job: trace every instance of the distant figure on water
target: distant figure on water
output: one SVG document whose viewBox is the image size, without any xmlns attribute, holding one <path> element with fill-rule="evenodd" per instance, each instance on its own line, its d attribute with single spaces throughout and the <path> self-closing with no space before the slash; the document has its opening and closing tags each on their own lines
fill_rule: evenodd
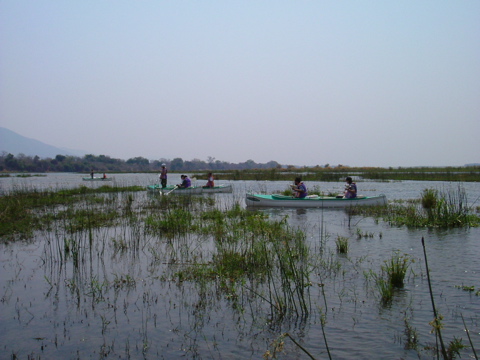
<svg viewBox="0 0 480 360">
<path fill-rule="evenodd" d="M 190 178 L 186 175 L 181 175 L 182 183 L 177 185 L 180 188 L 187 188 L 191 187 L 191 182 Z"/>
<path fill-rule="evenodd" d="M 90 174 L 92 179 L 94 178 L 94 171 L 92 167 Z"/>
<path fill-rule="evenodd" d="M 301 177 L 296 177 L 294 183 L 294 185 L 291 185 L 292 190 L 294 193 L 294 197 L 299 198 L 305 198 L 308 194 L 307 188 L 305 184 L 302 181 Z"/>
<path fill-rule="evenodd" d="M 164 162 L 161 166 L 162 169 L 160 174 L 159 177 L 161 183 L 161 187 L 164 188 L 167 186 L 167 170 L 166 165 Z"/>
<path fill-rule="evenodd" d="M 216 186 L 214 184 L 214 177 L 212 173 L 210 172 L 208 175 L 208 180 L 205 186 L 206 187 L 214 188 L 212 187 Z"/>
<path fill-rule="evenodd" d="M 355 182 L 353 182 L 351 177 L 347 177 L 345 181 L 346 181 L 345 189 L 344 194 L 344 198 L 350 199 L 351 198 L 356 198 L 357 196 L 357 187 Z"/>
<path fill-rule="evenodd" d="M 107 178 L 106 173 L 103 173 L 103 179 L 106 179 Z"/>
</svg>

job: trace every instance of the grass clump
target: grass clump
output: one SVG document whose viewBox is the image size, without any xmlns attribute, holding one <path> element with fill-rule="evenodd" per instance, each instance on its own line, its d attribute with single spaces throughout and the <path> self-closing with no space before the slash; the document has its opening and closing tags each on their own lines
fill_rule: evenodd
<svg viewBox="0 0 480 360">
<path fill-rule="evenodd" d="M 345 237 L 339 236 L 338 235 L 336 241 L 335 239 L 336 248 L 338 253 L 344 254 L 348 253 L 349 247 L 349 239 Z"/>
<path fill-rule="evenodd" d="M 480 218 L 468 203 L 466 193 L 462 187 L 459 187 L 455 190 L 440 191 L 433 189 L 425 189 L 423 192 L 419 201 L 390 204 L 384 207 L 359 207 L 349 210 L 352 215 L 362 215 L 380 217 L 392 225 L 396 226 L 400 226 L 404 225 L 412 228 L 419 228 L 423 227 L 434 228 L 476 227 L 480 225 Z"/>
<path fill-rule="evenodd" d="M 375 281 L 375 284 L 379 292 L 381 300 L 383 304 L 389 304 L 392 300 L 396 289 L 403 288 L 406 274 L 412 260 L 408 254 L 401 254 L 397 251 L 392 254 L 390 259 L 384 261 L 384 265 L 381 265 L 381 270 L 379 274 L 371 273 L 372 276 Z"/>
<path fill-rule="evenodd" d="M 412 261 L 408 254 L 399 254 L 399 252 L 395 252 L 390 259 L 385 261 L 383 265 L 381 266 L 382 270 L 386 275 L 390 284 L 394 287 L 401 288 L 404 286 L 404 281 L 409 265 Z"/>
</svg>

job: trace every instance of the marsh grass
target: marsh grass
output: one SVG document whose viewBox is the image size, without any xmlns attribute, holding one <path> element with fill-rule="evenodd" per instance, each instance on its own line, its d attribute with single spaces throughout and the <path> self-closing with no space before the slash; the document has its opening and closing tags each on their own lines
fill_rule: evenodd
<svg viewBox="0 0 480 360">
<path fill-rule="evenodd" d="M 397 250 L 388 261 L 387 259 L 382 266 L 382 270 L 386 275 L 389 282 L 393 287 L 402 288 L 404 284 L 405 277 L 410 264 L 412 261 L 411 257 L 407 254 L 400 254 Z"/>
<path fill-rule="evenodd" d="M 348 253 L 349 247 L 349 240 L 347 237 L 337 236 L 337 239 L 335 240 L 336 248 L 338 253 L 344 254 Z"/>
<path fill-rule="evenodd" d="M 107 201 L 105 197 L 94 196 L 100 194 L 115 194 L 121 192 L 145 190 L 139 186 L 123 187 L 102 186 L 96 189 L 89 188 L 81 186 L 73 189 L 47 190 L 42 190 L 23 188 L 15 189 L 9 193 L 0 197 L 0 237 L 1 241 L 11 241 L 17 239 L 30 239 L 36 230 L 41 230 L 48 226 L 57 219 L 52 215 L 57 213 L 57 216 L 65 217 L 77 220 L 78 226 L 85 222 L 85 212 L 72 209 L 71 206 L 86 202 L 95 203 L 104 203 Z M 90 219 L 98 224 L 103 223 L 108 219 L 119 215 L 112 212 L 107 215 L 101 214 L 101 212 L 93 213 Z M 65 208 L 63 212 L 58 212 L 58 208 Z"/>
<path fill-rule="evenodd" d="M 281 318 L 290 314 L 305 315 L 309 311 L 308 288 L 309 284 L 308 249 L 305 243 L 305 236 L 301 231 L 289 228 L 284 221 L 271 221 L 265 215 L 243 209 L 237 205 L 223 214 L 213 210 L 200 216 L 201 223 L 192 227 L 192 231 L 199 231 L 202 236 L 209 235 L 214 239 L 215 250 L 210 261 L 201 264 L 195 263 L 178 272 L 175 277 L 184 281 L 220 281 L 230 295 L 239 291 L 243 288 L 270 305 L 271 318 Z M 259 289 L 264 286 L 268 287 L 267 296 L 262 295 L 263 291 Z M 234 290 L 235 286 L 241 289 Z"/>
<path fill-rule="evenodd" d="M 393 203 L 380 207 L 360 207 L 349 209 L 350 215 L 358 215 L 371 216 L 382 218 L 391 225 L 400 226 L 404 225 L 413 228 L 419 228 L 423 227 L 436 228 L 476 227 L 480 225 L 480 218 L 468 203 L 465 190 L 460 186 L 456 189 L 451 189 L 440 191 L 433 189 L 426 189 L 422 194 L 420 199 L 414 202 L 398 203 Z"/>
<path fill-rule="evenodd" d="M 389 259 L 384 261 L 382 265 L 379 273 L 376 273 L 371 270 L 366 276 L 373 278 L 375 282 L 375 285 L 380 295 L 381 302 L 386 305 L 391 303 L 393 299 L 396 290 L 403 288 L 406 274 L 412 261 L 411 257 L 407 254 L 401 254 L 396 250 Z"/>
<path fill-rule="evenodd" d="M 232 180 L 268 180 L 272 181 L 285 180 L 291 180 L 300 175 L 306 181 L 331 181 L 335 182 L 345 178 L 348 175 L 354 173 L 360 178 L 378 181 L 403 181 L 407 180 L 428 181 L 472 181 L 476 182 L 480 181 L 480 172 L 478 166 L 464 167 L 450 167 L 436 168 L 432 167 L 414 168 L 400 168 L 345 167 L 339 166 L 334 168 L 327 165 L 326 166 L 306 167 L 298 168 L 294 167 L 282 168 L 260 169 L 226 170 L 216 170 L 216 174 L 223 179 Z M 207 178 L 207 173 L 197 173 L 193 176 L 200 178 Z"/>
</svg>

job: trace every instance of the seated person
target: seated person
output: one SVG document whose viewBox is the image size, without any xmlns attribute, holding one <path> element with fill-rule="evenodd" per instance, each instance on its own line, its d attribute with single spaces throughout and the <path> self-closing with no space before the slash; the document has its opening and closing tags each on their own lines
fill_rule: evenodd
<svg viewBox="0 0 480 360">
<path fill-rule="evenodd" d="M 208 175 L 208 179 L 207 184 L 203 187 L 207 187 L 212 188 L 214 187 L 214 177 L 212 173 L 209 173 Z"/>
<path fill-rule="evenodd" d="M 356 183 L 353 182 L 351 177 L 347 177 L 346 180 L 346 182 L 344 194 L 344 198 L 350 199 L 351 198 L 356 198 L 357 196 L 357 188 Z"/>
<path fill-rule="evenodd" d="M 181 175 L 182 183 L 177 185 L 180 188 L 187 188 L 191 187 L 191 181 L 188 177 L 187 175 Z"/>
<path fill-rule="evenodd" d="M 291 185 L 292 189 L 294 193 L 294 197 L 299 198 L 305 198 L 308 194 L 306 186 L 302 181 L 300 177 L 296 177 L 298 178 L 295 178 L 295 185 Z"/>
</svg>

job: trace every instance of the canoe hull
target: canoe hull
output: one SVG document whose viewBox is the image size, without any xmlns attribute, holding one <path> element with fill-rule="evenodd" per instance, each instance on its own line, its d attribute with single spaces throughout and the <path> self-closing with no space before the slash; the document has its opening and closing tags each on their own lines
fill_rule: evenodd
<svg viewBox="0 0 480 360">
<path fill-rule="evenodd" d="M 147 186 L 147 191 L 155 193 L 161 192 L 162 193 L 180 194 L 185 195 L 203 194 L 210 193 L 231 193 L 233 190 L 232 185 L 229 184 L 217 186 L 211 188 L 203 187 L 198 187 L 180 188 L 176 188 L 174 191 L 174 186 L 168 186 L 162 189 L 161 185 L 155 184 L 157 185 L 151 185 Z"/>
<path fill-rule="evenodd" d="M 83 177 L 83 181 L 112 181 L 112 178 L 108 178 L 96 177 L 93 178 L 89 177 Z"/>
<path fill-rule="evenodd" d="M 364 196 L 352 199 L 348 199 L 331 197 L 323 197 L 319 196 L 300 199 L 287 196 L 275 195 L 247 194 L 246 199 L 246 205 L 249 207 L 273 207 L 296 208 L 343 208 L 359 206 L 381 206 L 387 204 L 386 196 L 382 194 L 381 195 L 368 197 Z"/>
</svg>

